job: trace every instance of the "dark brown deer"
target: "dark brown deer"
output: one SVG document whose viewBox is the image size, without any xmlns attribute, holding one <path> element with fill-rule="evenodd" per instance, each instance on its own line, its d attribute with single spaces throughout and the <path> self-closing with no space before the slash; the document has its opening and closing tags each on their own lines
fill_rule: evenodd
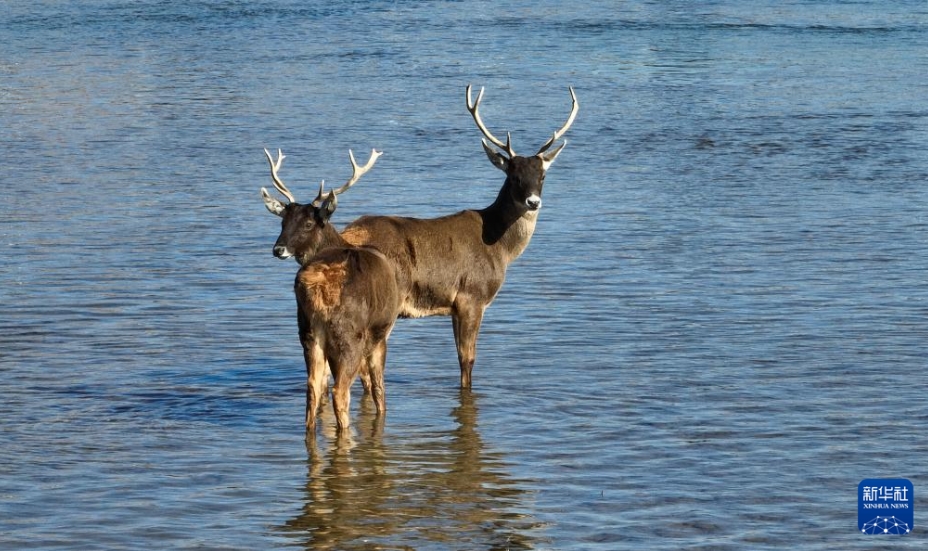
<svg viewBox="0 0 928 551">
<path fill-rule="evenodd" d="M 495 201 L 484 209 L 463 211 L 443 217 L 428 219 L 388 216 L 363 216 L 350 224 L 340 235 L 351 245 L 376 247 L 393 262 L 403 300 L 401 317 L 450 315 L 459 359 L 461 387 L 470 389 L 478 335 L 484 312 L 503 284 L 507 268 L 526 248 L 535 229 L 546 172 L 565 145 L 566 141 L 551 149 L 573 123 L 579 107 L 575 93 L 571 87 L 572 109 L 566 122 L 534 155 L 527 157 L 518 156 L 513 149 L 509 134 L 505 143 L 495 137 L 485 126 L 478 112 L 484 89 L 472 102 L 470 85 L 466 89 L 467 108 L 484 137 L 483 147 L 491 163 L 506 173 L 506 179 Z M 273 250 L 278 259 L 295 255 L 291 251 L 302 250 L 298 233 L 285 227 Z M 265 202 L 272 213 L 281 214 L 278 206 L 266 195 Z M 296 256 L 301 263 L 305 258 Z"/>
<path fill-rule="evenodd" d="M 281 238 L 285 243 L 296 238 L 301 247 L 292 251 L 285 245 L 274 246 L 277 256 L 297 255 L 302 265 L 295 280 L 299 333 L 307 369 L 306 430 L 314 431 L 317 413 L 327 389 L 327 364 L 333 376 L 332 400 L 339 430 L 349 427 L 350 386 L 361 370 L 366 374 L 378 415 L 385 411 L 384 372 L 388 336 L 400 312 L 402 298 L 392 264 L 384 254 L 369 246 L 352 246 L 343 239 L 329 221 L 337 205 L 337 196 L 349 188 L 372 167 L 380 153 L 372 150 L 371 158 L 364 167 L 359 167 L 350 153 L 353 174 L 346 184 L 325 194 L 321 185 L 317 198 L 310 204 L 300 205 L 279 178 L 277 172 L 284 157 L 279 151 L 276 163 L 267 153 L 275 186 L 291 201 L 277 213 L 283 218 Z M 266 201 L 269 194 L 262 188 Z"/>
</svg>

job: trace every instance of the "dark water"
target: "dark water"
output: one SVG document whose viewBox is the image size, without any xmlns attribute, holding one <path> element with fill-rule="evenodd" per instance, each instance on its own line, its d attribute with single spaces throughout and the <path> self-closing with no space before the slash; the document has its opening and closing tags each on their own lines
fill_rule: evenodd
<svg viewBox="0 0 928 551">
<path fill-rule="evenodd" d="M 0 12 L 0 465 L 0 547 L 11 549 L 821 549 L 924 548 L 928 443 L 928 190 L 928 7 L 922 2 L 429 2 L 93 1 L 74 3 L 11 1 Z M 575 87 L 582 106 L 567 146 L 549 173 L 538 231 L 483 323 L 473 393 L 462 393 L 448 319 L 401 320 L 393 334 L 387 376 L 389 415 L 381 427 L 360 395 L 354 400 L 354 433 L 336 439 L 328 412 L 318 438 L 306 444 L 301 426 L 304 379 L 291 288 L 295 265 L 270 256 L 279 223 L 259 204 L 258 187 L 270 183 L 262 147 L 284 148 L 283 179 L 304 199 L 323 178 L 332 183 L 348 176 L 347 149 L 386 151 L 376 168 L 338 204 L 337 221 L 372 212 L 432 216 L 490 203 L 503 179 L 486 160 L 462 96 L 466 83 L 487 87 L 482 112 L 491 129 L 512 132 L 516 151 L 529 152 L 561 124 L 569 109 L 568 84 Z M 856 533 L 856 484 L 875 477 L 906 477 L 915 484 L 916 531 L 891 541 Z"/>
</svg>

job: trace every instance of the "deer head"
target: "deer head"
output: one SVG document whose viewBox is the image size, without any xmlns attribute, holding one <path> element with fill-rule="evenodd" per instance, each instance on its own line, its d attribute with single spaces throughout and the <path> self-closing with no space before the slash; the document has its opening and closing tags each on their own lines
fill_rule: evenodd
<svg viewBox="0 0 928 551">
<path fill-rule="evenodd" d="M 546 172 L 566 144 L 566 140 L 549 152 L 550 147 L 566 133 L 576 117 L 579 107 L 573 88 L 568 87 L 572 98 L 572 108 L 566 123 L 554 133 L 552 137 L 531 157 L 521 157 L 516 154 L 511 144 L 511 137 L 508 132 L 505 144 L 495 136 L 485 127 L 478 110 L 484 91 L 482 87 L 475 101 L 471 100 L 471 88 L 469 84 L 466 88 L 466 100 L 467 108 L 484 137 L 482 144 L 491 163 L 506 173 L 507 177 L 503 190 L 508 192 L 515 206 L 526 211 L 537 211 L 541 206 L 541 195 Z M 498 151 L 487 143 L 487 140 L 502 151 Z"/>
<path fill-rule="evenodd" d="M 382 152 L 372 150 L 369 160 L 363 167 L 356 163 L 353 153 L 349 149 L 349 156 L 352 167 L 352 176 L 343 186 L 325 193 L 323 180 L 320 186 L 317 196 L 310 204 L 300 204 L 279 177 L 278 172 L 285 157 L 279 149 L 276 161 L 265 148 L 265 153 L 269 163 L 274 187 L 287 199 L 287 203 L 283 203 L 270 195 L 265 187 L 260 188 L 264 203 L 269 212 L 281 217 L 281 232 L 273 248 L 273 254 L 278 258 L 283 259 L 294 257 L 302 264 L 326 246 L 334 246 L 341 242 L 337 232 L 329 223 L 329 219 L 337 207 L 337 196 L 345 192 L 370 170 Z"/>
</svg>

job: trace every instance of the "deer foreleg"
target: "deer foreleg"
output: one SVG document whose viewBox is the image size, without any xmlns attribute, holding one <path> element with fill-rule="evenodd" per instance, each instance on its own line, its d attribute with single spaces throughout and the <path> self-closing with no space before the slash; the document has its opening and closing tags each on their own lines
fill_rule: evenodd
<svg viewBox="0 0 928 551">
<path fill-rule="evenodd" d="M 452 322 L 461 373 L 460 388 L 471 388 L 471 376 L 476 357 L 476 351 L 477 339 L 484 311 L 484 305 L 461 301 L 455 303 L 452 313 Z"/>
</svg>

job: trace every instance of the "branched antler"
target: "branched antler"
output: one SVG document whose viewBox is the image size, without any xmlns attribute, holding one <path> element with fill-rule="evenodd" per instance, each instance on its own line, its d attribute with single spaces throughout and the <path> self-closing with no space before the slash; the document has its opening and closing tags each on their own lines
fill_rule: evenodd
<svg viewBox="0 0 928 551">
<path fill-rule="evenodd" d="M 510 158 L 517 156 L 511 145 L 511 135 L 507 132 L 507 140 L 505 144 L 490 133 L 484 124 L 479 114 L 479 106 L 484 90 L 482 86 L 475 101 L 471 102 L 471 86 L 469 83 L 466 88 L 466 99 L 467 107 L 479 129 L 488 140 L 501 149 L 503 149 Z"/>
<path fill-rule="evenodd" d="M 266 148 L 264 150 L 270 166 L 272 180 L 276 189 L 290 201 L 288 202 L 295 203 L 296 199 L 290 191 L 280 179 L 278 175 L 278 171 L 285 157 L 280 149 L 278 149 L 278 157 L 276 162 Z"/>
</svg>

